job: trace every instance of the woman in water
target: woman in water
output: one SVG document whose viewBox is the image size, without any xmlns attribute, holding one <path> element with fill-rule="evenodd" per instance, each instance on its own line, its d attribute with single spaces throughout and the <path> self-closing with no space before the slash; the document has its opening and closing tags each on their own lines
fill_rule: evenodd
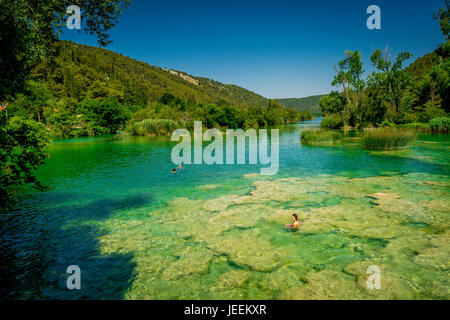
<svg viewBox="0 0 450 320">
<path fill-rule="evenodd" d="M 293 214 L 292 216 L 293 224 L 286 225 L 286 228 L 290 231 L 297 231 L 301 225 L 300 221 L 298 220 L 298 216 L 297 214 Z"/>
</svg>

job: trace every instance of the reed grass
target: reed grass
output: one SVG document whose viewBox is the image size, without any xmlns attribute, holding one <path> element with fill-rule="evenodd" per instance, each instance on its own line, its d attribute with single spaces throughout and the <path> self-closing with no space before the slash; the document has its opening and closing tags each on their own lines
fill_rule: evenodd
<svg viewBox="0 0 450 320">
<path fill-rule="evenodd" d="M 395 150 L 406 149 L 412 146 L 416 140 L 417 134 L 413 130 L 393 128 L 382 128 L 368 131 L 364 135 L 362 139 L 363 146 L 368 149 L 373 150 Z"/>
<path fill-rule="evenodd" d="M 340 143 L 343 137 L 343 132 L 334 130 L 314 129 L 307 129 L 302 131 L 301 140 L 303 144 L 312 145 L 334 145 Z"/>
</svg>

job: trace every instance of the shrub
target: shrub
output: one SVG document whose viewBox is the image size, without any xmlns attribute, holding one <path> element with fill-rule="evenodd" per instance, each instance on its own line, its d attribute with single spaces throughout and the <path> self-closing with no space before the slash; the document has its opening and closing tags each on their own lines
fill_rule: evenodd
<svg viewBox="0 0 450 320">
<path fill-rule="evenodd" d="M 389 119 L 394 123 L 397 124 L 403 124 L 414 123 L 420 121 L 420 119 L 418 119 L 417 115 L 410 113 L 403 112 L 399 112 L 399 113 L 390 114 L 386 117 Z"/>
<path fill-rule="evenodd" d="M 362 141 L 365 148 L 372 150 L 397 150 L 409 148 L 415 141 L 417 137 L 416 133 L 414 131 L 406 129 L 388 128 L 383 128 L 367 131 L 364 135 Z"/>
<path fill-rule="evenodd" d="M 0 208 L 7 198 L 7 186 L 31 184 L 36 188 L 40 190 L 45 190 L 44 186 L 39 182 L 35 175 L 35 170 L 44 163 L 48 155 L 44 150 L 49 141 L 46 130 L 42 124 L 26 118 L 15 116 L 7 120 L 4 112 L 0 111 Z"/>
<path fill-rule="evenodd" d="M 331 145 L 339 143 L 342 140 L 343 134 L 341 131 L 337 131 L 318 129 L 307 129 L 302 131 L 302 135 L 301 137 L 302 143 L 309 145 Z"/>
<path fill-rule="evenodd" d="M 327 115 L 322 121 L 321 126 L 322 128 L 331 129 L 339 129 L 343 128 L 344 124 L 344 122 L 342 116 L 339 114 L 329 114 L 331 115 Z"/>
<path fill-rule="evenodd" d="M 450 127 L 450 118 L 448 117 L 438 117 L 440 118 L 435 118 L 431 120 L 429 124 L 430 128 L 433 133 L 449 133 Z"/>
</svg>

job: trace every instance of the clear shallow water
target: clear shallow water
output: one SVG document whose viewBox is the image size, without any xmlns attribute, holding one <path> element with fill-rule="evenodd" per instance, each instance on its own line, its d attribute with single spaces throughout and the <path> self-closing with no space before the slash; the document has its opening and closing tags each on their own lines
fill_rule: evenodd
<svg viewBox="0 0 450 320">
<path fill-rule="evenodd" d="M 449 299 L 449 201 L 450 137 L 422 134 L 413 149 L 393 152 L 371 152 L 361 149 L 357 140 L 350 136 L 341 147 L 309 147 L 300 145 L 301 127 L 318 125 L 318 120 L 284 128 L 280 133 L 280 171 L 272 178 L 257 175 L 261 166 L 189 165 L 179 174 L 171 174 L 170 153 L 174 145 L 165 138 L 152 139 L 122 136 L 69 140 L 53 143 L 49 148 L 51 157 L 38 174 L 41 180 L 53 188 L 48 192 L 39 193 L 26 189 L 21 191 L 16 204 L 1 216 L 2 295 L 16 298 L 111 299 L 291 299 L 326 298 L 330 299 L 373 298 L 402 299 L 412 298 Z M 66 267 L 74 263 L 82 269 L 82 291 L 66 290 Z M 366 289 L 366 268 L 376 264 L 382 269 L 382 290 L 372 291 Z M 304 226 L 299 233 L 287 233 L 283 227 L 294 213 L 298 214 Z"/>
</svg>

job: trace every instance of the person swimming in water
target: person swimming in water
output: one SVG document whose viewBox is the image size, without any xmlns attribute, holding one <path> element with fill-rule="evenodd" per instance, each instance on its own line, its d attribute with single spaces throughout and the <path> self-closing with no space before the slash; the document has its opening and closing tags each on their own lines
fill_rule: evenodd
<svg viewBox="0 0 450 320">
<path fill-rule="evenodd" d="M 173 168 L 172 173 L 177 173 L 177 172 L 176 168 Z"/>
<path fill-rule="evenodd" d="M 181 161 L 178 167 L 178 170 L 181 171 L 182 169 L 182 163 Z"/>
<path fill-rule="evenodd" d="M 300 221 L 298 220 L 298 216 L 297 214 L 293 214 L 292 216 L 293 224 L 286 225 L 286 228 L 291 231 L 297 231 L 301 225 Z"/>
</svg>

